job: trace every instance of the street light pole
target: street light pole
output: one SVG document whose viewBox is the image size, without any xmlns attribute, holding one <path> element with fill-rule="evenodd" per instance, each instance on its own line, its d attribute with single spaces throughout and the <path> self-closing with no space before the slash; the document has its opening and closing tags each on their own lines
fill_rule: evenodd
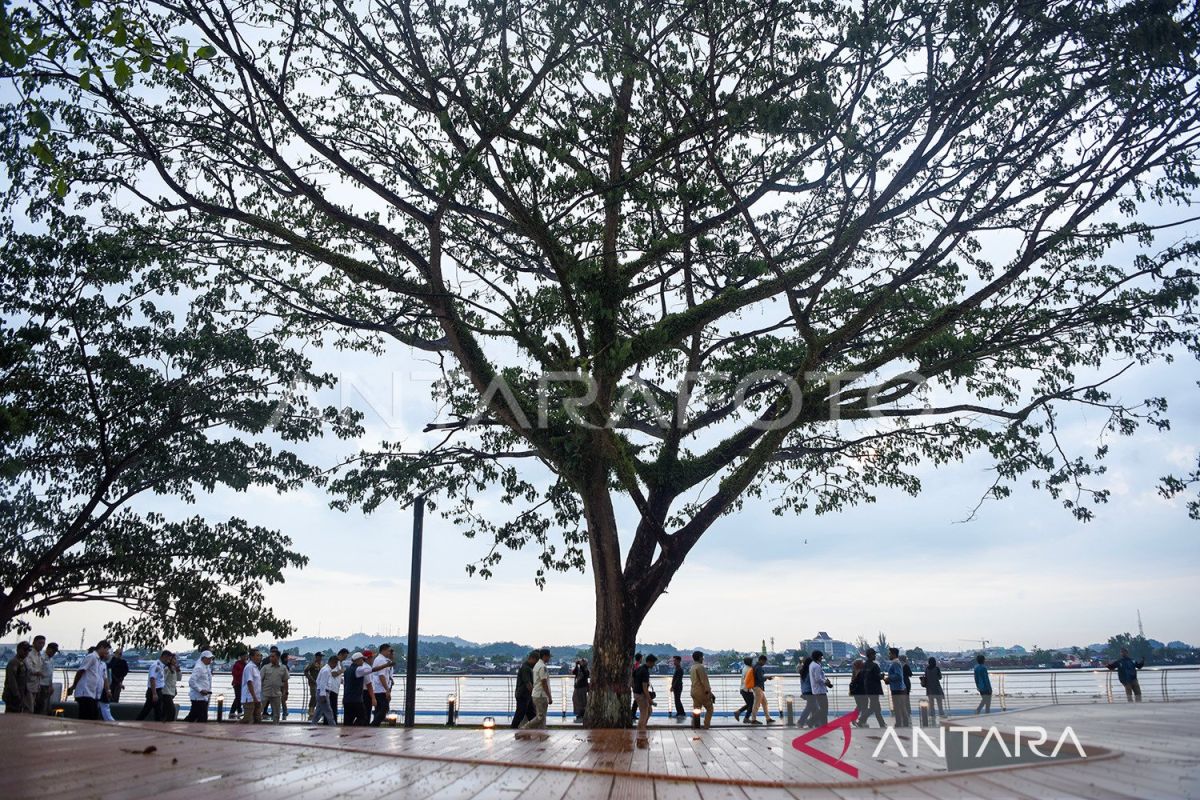
<svg viewBox="0 0 1200 800">
<path fill-rule="evenodd" d="M 419 607 L 424 505 L 426 500 L 423 494 L 415 499 L 413 509 L 413 536 L 410 587 L 409 623 L 407 645 L 404 726 L 409 729 L 415 725 L 415 699 L 417 672 Z"/>
</svg>

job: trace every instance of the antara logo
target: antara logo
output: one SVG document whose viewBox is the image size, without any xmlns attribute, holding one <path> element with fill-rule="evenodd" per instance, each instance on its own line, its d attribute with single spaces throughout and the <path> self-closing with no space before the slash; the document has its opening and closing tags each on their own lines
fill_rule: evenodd
<svg viewBox="0 0 1200 800">
<path fill-rule="evenodd" d="M 946 758 L 948 736 L 960 736 L 962 757 L 967 758 L 982 758 L 993 744 L 1007 759 L 1021 759 L 1023 751 L 1036 758 L 1055 759 L 1068 743 L 1080 759 L 1088 756 L 1071 727 L 1066 727 L 1058 737 L 1051 752 L 1044 752 L 1041 748 L 1051 741 L 1049 733 L 1042 726 L 1016 726 L 1010 740 L 995 727 L 957 726 L 952 728 L 940 727 L 934 737 L 919 727 L 911 729 L 911 747 L 907 748 L 894 727 L 887 727 L 873 753 L 872 758 L 879 758 L 890 740 L 901 757 L 919 757 L 923 747 L 938 757 Z M 843 760 L 851 744 L 851 727 L 859 714 L 856 710 L 792 739 L 793 748 L 854 778 L 858 778 L 859 772 L 855 766 Z M 836 757 L 810 746 L 810 742 L 838 730 L 842 731 L 842 750 Z M 972 737 L 979 743 L 974 745 Z"/>
<path fill-rule="evenodd" d="M 981 758 L 992 743 L 1009 759 L 1022 757 L 1022 744 L 1031 755 L 1040 758 L 1057 758 L 1065 745 L 1070 742 L 1079 758 L 1087 758 L 1086 753 L 1071 727 L 1067 726 L 1059 736 L 1051 752 L 1046 753 L 1039 749 L 1051 739 L 1046 729 L 1040 726 L 1016 726 L 1012 735 L 1012 750 L 1006 738 L 994 725 L 988 728 L 976 726 L 956 726 L 951 728 L 941 727 L 935 740 L 921 728 L 912 728 L 911 733 L 911 757 L 920 756 L 922 742 L 934 755 L 944 758 L 946 754 L 948 734 L 960 736 L 961 742 L 961 755 L 965 758 Z M 878 758 L 889 740 L 894 744 L 901 756 L 908 757 L 910 752 L 894 728 L 884 728 L 884 733 L 872 756 Z M 978 743 L 975 747 L 971 742 L 972 736 L 987 731 L 985 736 L 973 736 Z"/>
</svg>

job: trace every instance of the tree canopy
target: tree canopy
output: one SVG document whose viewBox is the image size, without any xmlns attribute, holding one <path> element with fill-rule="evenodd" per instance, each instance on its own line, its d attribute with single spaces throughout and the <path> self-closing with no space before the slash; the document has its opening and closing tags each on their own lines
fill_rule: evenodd
<svg viewBox="0 0 1200 800">
<path fill-rule="evenodd" d="M 268 429 L 283 443 L 305 441 L 329 425 L 343 432 L 355 430 L 354 417 L 338 420 L 303 401 L 280 396 L 295 381 L 328 382 L 330 377 L 311 373 L 307 359 L 254 317 L 225 313 L 237 290 L 165 246 L 160 232 L 145 230 L 129 219 L 113 220 L 120 233 L 98 232 L 82 219 L 49 212 L 37 232 L 18 231 L 8 218 L 0 241 L 0 409 L 4 423 L 0 435 L 0 632 L 30 630 L 32 621 L 62 604 L 103 600 L 129 610 L 107 629 L 116 640 L 146 646 L 182 638 L 221 649 L 260 630 L 286 637 L 293 627 L 263 603 L 264 586 L 282 581 L 282 570 L 308 563 L 284 534 L 234 517 L 221 521 L 161 512 L 146 498 L 155 494 L 190 503 L 199 491 L 269 489 L 287 491 L 314 477 L 315 469 L 288 451 L 270 446 L 260 437 Z"/>
<path fill-rule="evenodd" d="M 111 37 L 93 37 L 85 48 L 31 53 L 16 82 L 39 87 L 40 117 L 30 120 L 27 100 L 8 110 L 14 140 L 47 139 L 85 202 L 115 190 L 209 245 L 239 253 L 231 274 L 269 290 L 280 307 L 361 347 L 365 336 L 389 338 L 437 356 L 445 371 L 436 393 L 451 413 L 428 446 L 396 442 L 363 454 L 333 485 L 343 504 L 369 508 L 422 494 L 471 533 L 495 544 L 475 568 L 486 576 L 507 548 L 540 547 L 542 571 L 590 566 L 597 588 L 596 677 L 588 719 L 617 725 L 628 713 L 628 658 L 638 627 L 706 530 L 751 499 L 780 513 L 830 512 L 873 499 L 880 486 L 919 493 L 918 467 L 986 453 L 996 464 L 995 498 L 1026 474 L 1083 521 L 1108 494 L 1089 482 L 1103 453 L 1067 453 L 1056 434 L 1061 407 L 1080 403 L 1103 413 L 1108 431 L 1128 435 L 1143 421 L 1165 427 L 1165 399 L 1113 397 L 1111 380 L 1134 365 L 1197 350 L 1195 241 L 1154 242 L 1183 219 L 1161 210 L 1188 202 L 1197 184 L 1197 10 L 1174 2 L 813 2 L 618 0 L 217 2 L 140 0 L 121 4 L 147 33 L 139 82 L 105 71 L 124 51 Z M 46 28 L 90 31 L 112 16 L 113 4 L 34 0 Z M 477 496 L 496 487 L 515 511 L 505 519 L 478 512 Z M 183 39 L 208 57 L 192 63 L 168 57 Z"/>
</svg>

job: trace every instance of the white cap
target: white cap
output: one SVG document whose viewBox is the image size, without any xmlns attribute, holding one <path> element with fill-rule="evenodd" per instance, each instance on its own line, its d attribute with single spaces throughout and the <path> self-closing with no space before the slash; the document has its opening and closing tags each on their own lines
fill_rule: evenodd
<svg viewBox="0 0 1200 800">
<path fill-rule="evenodd" d="M 200 654 L 200 658 L 214 658 L 213 653 L 209 650 L 205 650 Z"/>
<path fill-rule="evenodd" d="M 350 655 L 351 661 L 355 660 L 365 658 L 361 652 L 356 652 Z"/>
</svg>

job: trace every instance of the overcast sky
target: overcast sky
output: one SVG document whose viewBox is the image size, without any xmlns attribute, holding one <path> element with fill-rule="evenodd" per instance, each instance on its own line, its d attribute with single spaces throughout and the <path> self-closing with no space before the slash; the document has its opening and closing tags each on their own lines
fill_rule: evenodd
<svg viewBox="0 0 1200 800">
<path fill-rule="evenodd" d="M 1112 489 L 1112 500 L 1092 523 L 1080 524 L 1056 501 L 1025 487 L 1005 501 L 987 502 L 972 522 L 962 522 L 993 480 L 986 459 L 921 472 L 925 490 L 918 498 L 881 491 L 878 503 L 829 516 L 776 517 L 761 503 L 719 521 L 700 543 L 642 628 L 640 641 L 664 641 L 687 647 L 757 649 L 765 638 L 781 649 L 824 630 L 844 640 L 881 631 L 901 646 L 963 650 L 982 637 L 997 645 L 1054 646 L 1102 641 L 1115 632 L 1135 631 L 1139 608 L 1149 637 L 1200 642 L 1200 622 L 1193 605 L 1200 561 L 1200 524 L 1189 520 L 1181 500 L 1166 502 L 1155 493 L 1159 476 L 1188 469 L 1200 448 L 1200 405 L 1194 385 L 1200 373 L 1191 358 L 1126 373 L 1114 394 L 1131 400 L 1164 393 L 1170 401 L 1171 432 L 1144 429 L 1132 438 L 1113 438 L 1108 472 L 1091 483 Z M 396 636 L 406 630 L 411 516 L 392 507 L 368 516 L 331 510 L 324 492 L 312 489 L 283 496 L 266 490 L 210 495 L 190 509 L 161 498 L 151 504 L 169 514 L 238 515 L 285 531 L 312 561 L 267 593 L 276 610 L 295 623 L 298 635 L 340 635 L 360 631 Z M 467 577 L 463 566 L 484 553 L 488 542 L 467 539 L 449 523 L 432 514 L 426 521 L 421 631 L 481 641 L 512 640 L 530 645 L 591 642 L 594 596 L 590 574 L 553 574 L 543 592 L 533 584 L 534 554 L 508 554 L 491 580 Z M 397 346 L 384 357 L 319 352 L 318 364 L 343 376 L 342 389 L 321 399 L 349 403 L 368 412 L 366 441 L 409 438 L 437 413 L 428 385 L 434 374 L 420 356 Z M 78 646 L 84 626 L 92 643 L 114 610 L 102 605 L 62 607 L 35 627 L 68 647 Z M 1061 412 L 1065 438 L 1082 455 L 1095 449 L 1103 420 L 1074 407 Z M 356 449 L 355 443 L 327 441 L 307 452 L 326 465 Z"/>
</svg>

